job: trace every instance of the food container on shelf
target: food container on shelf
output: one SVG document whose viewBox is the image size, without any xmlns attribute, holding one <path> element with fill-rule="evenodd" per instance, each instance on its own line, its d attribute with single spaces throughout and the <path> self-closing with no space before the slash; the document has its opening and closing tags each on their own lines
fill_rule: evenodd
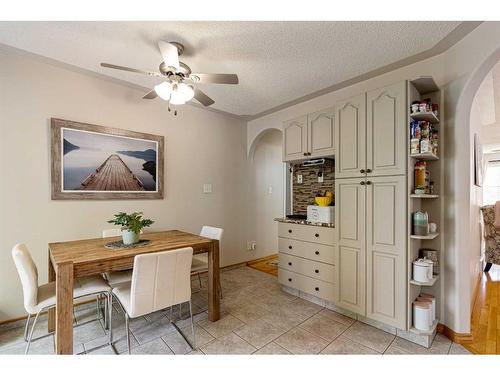
<svg viewBox="0 0 500 375">
<path fill-rule="evenodd" d="M 432 306 L 431 302 L 423 301 L 419 301 L 415 300 L 413 303 L 413 325 L 416 329 L 426 331 L 430 330 L 432 323 L 431 324 L 432 312 Z"/>
<path fill-rule="evenodd" d="M 419 112 L 419 103 L 415 103 L 411 105 L 411 111 L 412 113 L 416 113 Z"/>
<path fill-rule="evenodd" d="M 431 326 L 434 321 L 435 321 L 436 317 L 436 299 L 434 295 L 426 293 L 420 293 L 419 297 L 416 299 L 419 301 L 424 301 L 431 302 Z"/>
<path fill-rule="evenodd" d="M 418 259 L 413 262 L 413 280 L 424 283 L 429 282 L 433 279 L 433 261 L 426 259 Z"/>
<path fill-rule="evenodd" d="M 439 265 L 439 261 L 438 252 L 439 251 L 432 249 L 423 248 L 419 250 L 419 256 L 420 258 L 424 258 L 432 261 L 433 262 L 433 266 L 435 267 Z"/>
<path fill-rule="evenodd" d="M 413 234 L 416 235 L 427 236 L 429 233 L 428 218 L 428 214 L 423 212 L 415 212 L 413 215 Z"/>
<path fill-rule="evenodd" d="M 425 102 L 421 102 L 419 105 L 419 112 L 427 112 L 427 103 Z"/>
<path fill-rule="evenodd" d="M 420 153 L 420 139 L 418 138 L 412 138 L 410 142 L 410 146 L 411 154 L 416 154 Z"/>
</svg>

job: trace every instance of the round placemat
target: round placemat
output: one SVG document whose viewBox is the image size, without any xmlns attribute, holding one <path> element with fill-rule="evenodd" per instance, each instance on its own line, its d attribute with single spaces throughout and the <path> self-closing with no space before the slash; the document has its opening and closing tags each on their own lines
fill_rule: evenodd
<svg viewBox="0 0 500 375">
<path fill-rule="evenodd" d="M 146 239 L 142 239 L 137 242 L 137 243 L 129 245 L 124 244 L 122 240 L 109 242 L 104 245 L 106 249 L 127 249 L 145 246 L 149 244 L 151 241 Z"/>
</svg>

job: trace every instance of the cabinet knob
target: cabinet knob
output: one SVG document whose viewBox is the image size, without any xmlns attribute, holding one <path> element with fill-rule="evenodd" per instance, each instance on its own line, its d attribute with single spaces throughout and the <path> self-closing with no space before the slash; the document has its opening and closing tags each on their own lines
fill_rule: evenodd
<svg viewBox="0 0 500 375">
<path fill-rule="evenodd" d="M 315 291 L 319 291 L 319 287 L 315 287 Z"/>
<path fill-rule="evenodd" d="M 308 156 L 311 156 L 311 152 L 308 152 Z"/>
<path fill-rule="evenodd" d="M 305 153 L 303 153 L 304 156 L 308 156 L 307 155 L 306 151 Z"/>
<path fill-rule="evenodd" d="M 370 185 L 373 183 L 371 181 L 367 181 L 366 184 L 366 185 Z"/>
<path fill-rule="evenodd" d="M 318 232 L 317 234 L 316 232 L 315 237 L 318 238 L 319 236 Z"/>
<path fill-rule="evenodd" d="M 365 173 L 365 169 L 360 169 L 360 173 Z"/>
<path fill-rule="evenodd" d="M 361 180 L 360 185 L 365 185 L 365 183 L 366 182 L 362 181 Z"/>
<path fill-rule="evenodd" d="M 366 172 L 366 173 L 370 173 L 373 171 L 371 169 L 367 169 Z"/>
<path fill-rule="evenodd" d="M 315 251 L 315 254 L 318 255 L 321 253 L 319 251 Z"/>
<path fill-rule="evenodd" d="M 288 233 L 292 233 L 292 230 L 290 229 L 289 228 Z"/>
<path fill-rule="evenodd" d="M 288 262 L 288 265 L 291 266 L 292 264 L 292 262 Z"/>
<path fill-rule="evenodd" d="M 290 246 L 288 246 L 289 249 L 293 249 L 292 248 L 291 244 Z"/>
<path fill-rule="evenodd" d="M 288 281 L 291 282 L 292 280 L 292 278 L 289 278 Z"/>
<path fill-rule="evenodd" d="M 319 271 L 318 268 L 317 270 L 316 268 L 315 273 L 317 273 L 318 275 Z"/>
</svg>

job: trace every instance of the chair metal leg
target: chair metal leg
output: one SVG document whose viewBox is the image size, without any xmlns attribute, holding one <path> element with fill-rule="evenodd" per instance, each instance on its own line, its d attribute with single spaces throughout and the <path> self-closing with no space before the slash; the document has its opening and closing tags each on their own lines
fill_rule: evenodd
<svg viewBox="0 0 500 375">
<path fill-rule="evenodd" d="M 24 334 L 24 338 L 25 342 L 27 342 L 28 336 L 28 332 L 29 324 L 31 316 L 31 314 L 28 314 L 25 326 Z"/>
<path fill-rule="evenodd" d="M 25 354 L 28 354 L 29 349 L 31 341 L 34 331 L 34 329 L 36 325 L 37 320 L 41 311 L 41 309 L 36 315 L 30 332 L 27 343 L 25 351 Z"/>
<path fill-rule="evenodd" d="M 107 309 L 108 317 L 107 315 L 108 331 L 109 345 L 112 345 L 113 336 L 112 335 L 112 293 L 108 293 L 107 300 Z"/>
<path fill-rule="evenodd" d="M 189 300 L 189 307 L 191 324 L 193 340 L 193 349 L 195 350 L 197 349 L 195 333 L 194 320 L 193 321 L 192 305 L 191 300 Z"/>
<path fill-rule="evenodd" d="M 125 326 L 126 332 L 127 344 L 128 354 L 131 354 L 130 345 L 130 340 L 129 323 L 129 318 L 127 312 L 125 315 Z"/>
</svg>

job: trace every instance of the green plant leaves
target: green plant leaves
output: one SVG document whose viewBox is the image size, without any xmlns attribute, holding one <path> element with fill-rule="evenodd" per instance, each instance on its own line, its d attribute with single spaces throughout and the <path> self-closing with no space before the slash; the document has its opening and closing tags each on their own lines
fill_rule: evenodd
<svg viewBox="0 0 500 375">
<path fill-rule="evenodd" d="M 140 233 L 143 228 L 151 226 L 155 222 L 149 219 L 142 219 L 143 212 L 134 212 L 130 214 L 124 212 L 120 212 L 114 215 L 114 218 L 106 222 L 121 226 L 122 228 L 127 229 L 131 231 L 136 233 Z"/>
</svg>

